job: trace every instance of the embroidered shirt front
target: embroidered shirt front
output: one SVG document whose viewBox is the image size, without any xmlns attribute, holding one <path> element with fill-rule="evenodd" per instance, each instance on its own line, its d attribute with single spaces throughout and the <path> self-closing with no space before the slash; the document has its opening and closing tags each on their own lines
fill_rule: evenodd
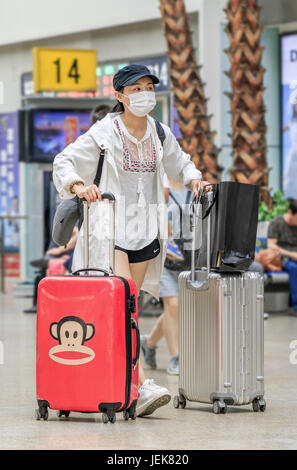
<svg viewBox="0 0 297 470">
<path fill-rule="evenodd" d="M 113 121 L 114 136 L 115 140 L 114 151 L 114 156 L 118 171 L 121 187 L 121 197 L 117 204 L 118 208 L 117 213 L 116 245 L 127 250 L 139 250 L 150 244 L 158 236 L 157 211 L 157 186 L 156 171 L 157 167 L 156 146 L 156 138 L 151 131 L 148 124 L 144 137 L 139 141 L 128 132 L 120 116 L 116 116 Z"/>
</svg>

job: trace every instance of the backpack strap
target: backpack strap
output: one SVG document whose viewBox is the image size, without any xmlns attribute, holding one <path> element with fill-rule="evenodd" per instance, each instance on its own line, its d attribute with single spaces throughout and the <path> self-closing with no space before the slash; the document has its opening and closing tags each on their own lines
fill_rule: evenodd
<svg viewBox="0 0 297 470">
<path fill-rule="evenodd" d="M 158 136 L 160 140 L 162 147 L 163 147 L 166 136 L 164 129 L 160 122 L 158 120 L 154 119 L 155 121 L 156 128 Z"/>
</svg>

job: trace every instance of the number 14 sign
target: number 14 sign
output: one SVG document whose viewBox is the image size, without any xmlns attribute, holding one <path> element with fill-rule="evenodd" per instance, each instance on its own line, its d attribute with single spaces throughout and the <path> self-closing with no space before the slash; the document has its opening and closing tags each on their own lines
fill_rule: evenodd
<svg viewBox="0 0 297 470">
<path fill-rule="evenodd" d="M 34 87 L 35 93 L 42 91 L 96 91 L 97 87 L 96 80 L 97 50 L 52 49 L 35 47 L 33 50 L 33 69 Z"/>
</svg>

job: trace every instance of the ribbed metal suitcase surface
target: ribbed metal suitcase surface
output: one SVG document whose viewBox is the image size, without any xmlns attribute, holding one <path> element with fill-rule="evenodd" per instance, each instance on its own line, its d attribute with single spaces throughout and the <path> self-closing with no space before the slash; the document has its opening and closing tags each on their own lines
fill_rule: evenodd
<svg viewBox="0 0 297 470">
<path fill-rule="evenodd" d="M 254 411 L 258 411 L 257 405 L 263 412 L 265 408 L 264 393 L 264 343 L 263 278 L 261 274 L 251 272 L 218 274 L 211 271 L 207 281 L 207 274 L 202 271 L 196 271 L 195 282 L 191 282 L 191 272 L 182 272 L 179 277 L 179 324 L 180 366 L 179 387 L 180 399 L 208 403 L 222 402 L 226 404 L 243 405 L 253 402 Z"/>
</svg>

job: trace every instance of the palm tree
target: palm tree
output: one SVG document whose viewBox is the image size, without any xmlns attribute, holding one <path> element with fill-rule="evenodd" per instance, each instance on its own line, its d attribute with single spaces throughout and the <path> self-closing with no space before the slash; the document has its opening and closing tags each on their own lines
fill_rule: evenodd
<svg viewBox="0 0 297 470">
<path fill-rule="evenodd" d="M 195 164 L 202 172 L 203 178 L 212 183 L 217 183 L 220 179 L 222 169 L 217 163 L 219 151 L 215 145 L 214 138 L 216 133 L 211 130 L 210 121 L 211 116 L 207 114 L 207 100 L 204 93 L 204 85 L 201 80 L 199 71 L 200 67 L 197 64 L 192 39 L 185 7 L 183 0 L 160 0 L 160 7 L 168 50 L 168 54 L 170 65 L 170 75 L 173 87 L 174 98 L 177 111 L 179 117 L 178 122 L 181 131 L 182 137 L 180 141 L 181 146 L 185 152 L 190 154 Z"/>
<path fill-rule="evenodd" d="M 231 82 L 232 93 L 227 93 L 231 103 L 232 127 L 233 167 L 231 171 L 233 181 L 260 185 L 261 199 L 270 205 L 270 190 L 268 186 L 268 172 L 266 156 L 267 151 L 266 138 L 265 111 L 263 96 L 264 91 L 263 82 L 264 69 L 261 64 L 262 55 L 264 48 L 259 45 L 263 28 L 259 23 L 259 16 L 261 9 L 256 0 L 229 0 L 225 11 L 228 21 L 225 31 L 229 37 L 230 47 L 225 51 L 229 59 L 231 66 L 230 72 L 226 72 Z"/>
</svg>

